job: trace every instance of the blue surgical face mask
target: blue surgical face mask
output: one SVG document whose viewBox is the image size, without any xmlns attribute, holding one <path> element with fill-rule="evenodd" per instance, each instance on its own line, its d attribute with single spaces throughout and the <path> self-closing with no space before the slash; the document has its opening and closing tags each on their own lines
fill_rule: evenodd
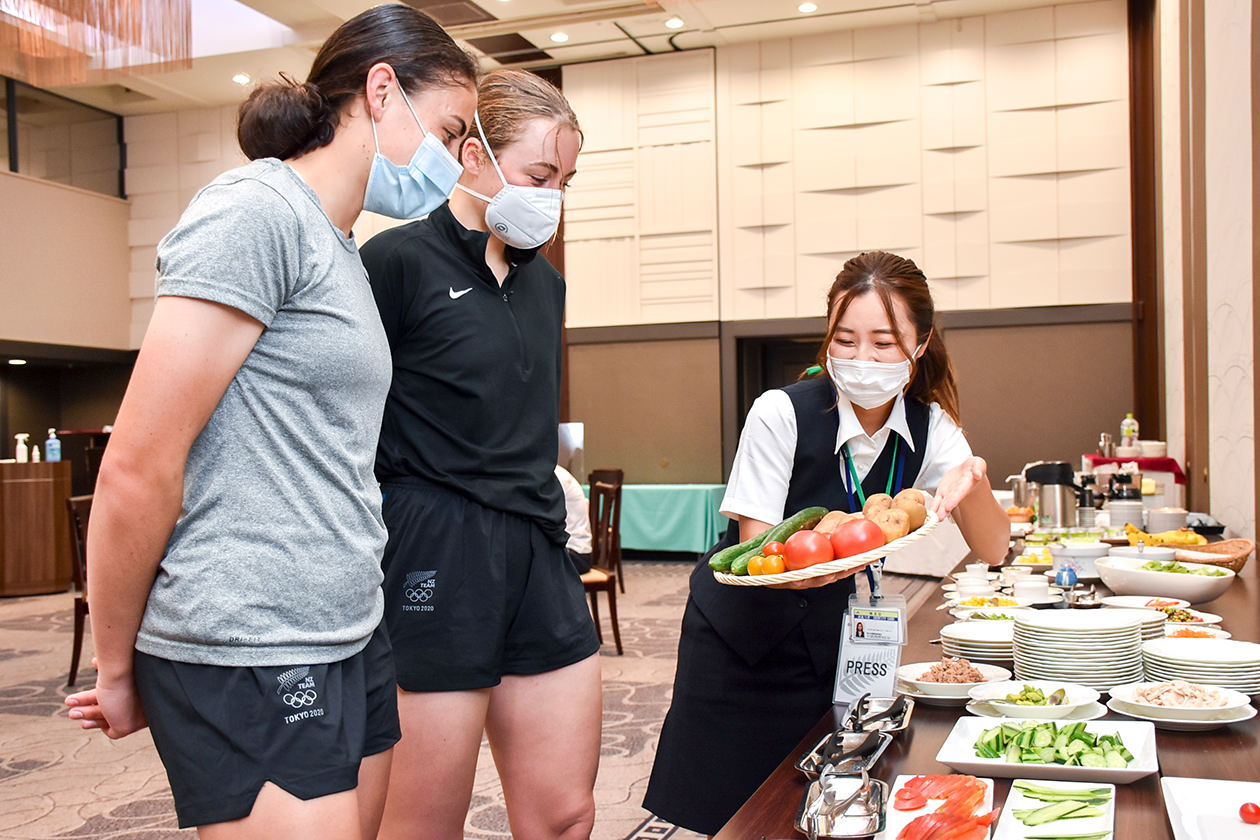
<svg viewBox="0 0 1260 840">
<path fill-rule="evenodd" d="M 376 149 L 364 196 L 364 210 L 399 219 L 414 219 L 430 213 L 446 201 L 462 174 L 463 167 L 436 136 L 426 131 L 405 93 L 399 85 L 402 100 L 424 133 L 424 137 L 407 165 L 401 166 L 392 162 L 380 152 L 374 119 L 371 123 Z"/>
</svg>

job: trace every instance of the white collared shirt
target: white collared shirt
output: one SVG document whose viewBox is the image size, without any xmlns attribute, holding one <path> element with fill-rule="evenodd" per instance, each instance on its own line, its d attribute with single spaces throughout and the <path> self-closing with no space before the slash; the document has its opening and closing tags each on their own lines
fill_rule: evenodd
<svg viewBox="0 0 1260 840">
<path fill-rule="evenodd" d="M 757 398 L 747 416 L 720 511 L 731 518 L 742 516 L 769 523 L 777 523 L 786 516 L 784 508 L 793 465 L 797 439 L 796 416 L 789 396 L 784 390 L 772 389 Z M 887 422 L 872 436 L 865 433 L 849 401 L 841 394 L 838 403 L 839 421 L 835 445 L 836 469 L 841 470 L 841 447 L 847 442 L 854 467 L 861 479 L 865 479 L 891 434 L 897 432 L 903 439 L 901 445 L 915 448 L 906 418 L 903 396 L 898 397 Z M 923 462 L 913 486 L 934 493 L 948 470 L 972 456 L 972 452 L 961 429 L 937 403 L 931 403 Z"/>
</svg>

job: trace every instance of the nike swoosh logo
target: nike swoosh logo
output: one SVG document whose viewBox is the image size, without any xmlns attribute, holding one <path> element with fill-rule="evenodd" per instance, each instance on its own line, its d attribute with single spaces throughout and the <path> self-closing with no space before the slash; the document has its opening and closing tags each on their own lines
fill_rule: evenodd
<svg viewBox="0 0 1260 840">
<path fill-rule="evenodd" d="M 460 298 L 471 291 L 472 287 L 456 292 L 451 286 L 449 289 L 449 295 L 452 300 L 456 300 Z"/>
</svg>

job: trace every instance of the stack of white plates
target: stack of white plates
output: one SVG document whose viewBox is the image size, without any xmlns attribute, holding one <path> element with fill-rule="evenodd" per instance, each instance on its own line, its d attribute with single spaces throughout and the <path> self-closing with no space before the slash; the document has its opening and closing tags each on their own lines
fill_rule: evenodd
<svg viewBox="0 0 1260 840">
<path fill-rule="evenodd" d="M 1147 681 L 1160 681 L 1177 679 L 1223 687 L 1249 695 L 1260 694 L 1260 644 L 1227 639 L 1202 639 L 1165 638 L 1143 642 L 1142 653 Z"/>
<path fill-rule="evenodd" d="M 1013 657 L 1012 639 L 1013 623 L 1005 621 L 963 621 L 953 623 L 942 628 L 940 632 L 943 650 L 946 655 L 987 662 L 1010 662 Z"/>
<path fill-rule="evenodd" d="M 1126 610 L 1111 609 L 1099 611 L 1067 610 L 1045 610 L 1015 617 L 1013 632 L 1014 671 L 1017 679 L 1064 680 L 1081 684 L 1100 691 L 1107 691 L 1114 685 L 1138 681 L 1143 672 L 1142 649 L 1142 619 Z"/>
<path fill-rule="evenodd" d="M 1139 620 L 1141 629 L 1141 638 L 1145 640 L 1163 638 L 1166 634 L 1165 629 L 1167 621 L 1167 614 L 1159 610 L 1124 608 L 1110 608 L 1106 611 L 1111 614 L 1119 614 L 1128 615 Z"/>
</svg>

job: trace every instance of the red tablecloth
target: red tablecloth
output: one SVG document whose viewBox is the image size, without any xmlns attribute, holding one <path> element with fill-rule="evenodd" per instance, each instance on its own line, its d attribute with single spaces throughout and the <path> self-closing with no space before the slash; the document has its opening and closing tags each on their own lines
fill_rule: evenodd
<svg viewBox="0 0 1260 840">
<path fill-rule="evenodd" d="M 1135 462 L 1141 472 L 1161 472 L 1172 473 L 1176 484 L 1186 484 L 1186 477 L 1179 463 L 1174 459 L 1169 457 L 1151 458 L 1132 458 L 1106 457 L 1093 454 L 1088 454 L 1083 457 L 1089 462 L 1091 468 L 1106 464 L 1114 464 Z"/>
</svg>

